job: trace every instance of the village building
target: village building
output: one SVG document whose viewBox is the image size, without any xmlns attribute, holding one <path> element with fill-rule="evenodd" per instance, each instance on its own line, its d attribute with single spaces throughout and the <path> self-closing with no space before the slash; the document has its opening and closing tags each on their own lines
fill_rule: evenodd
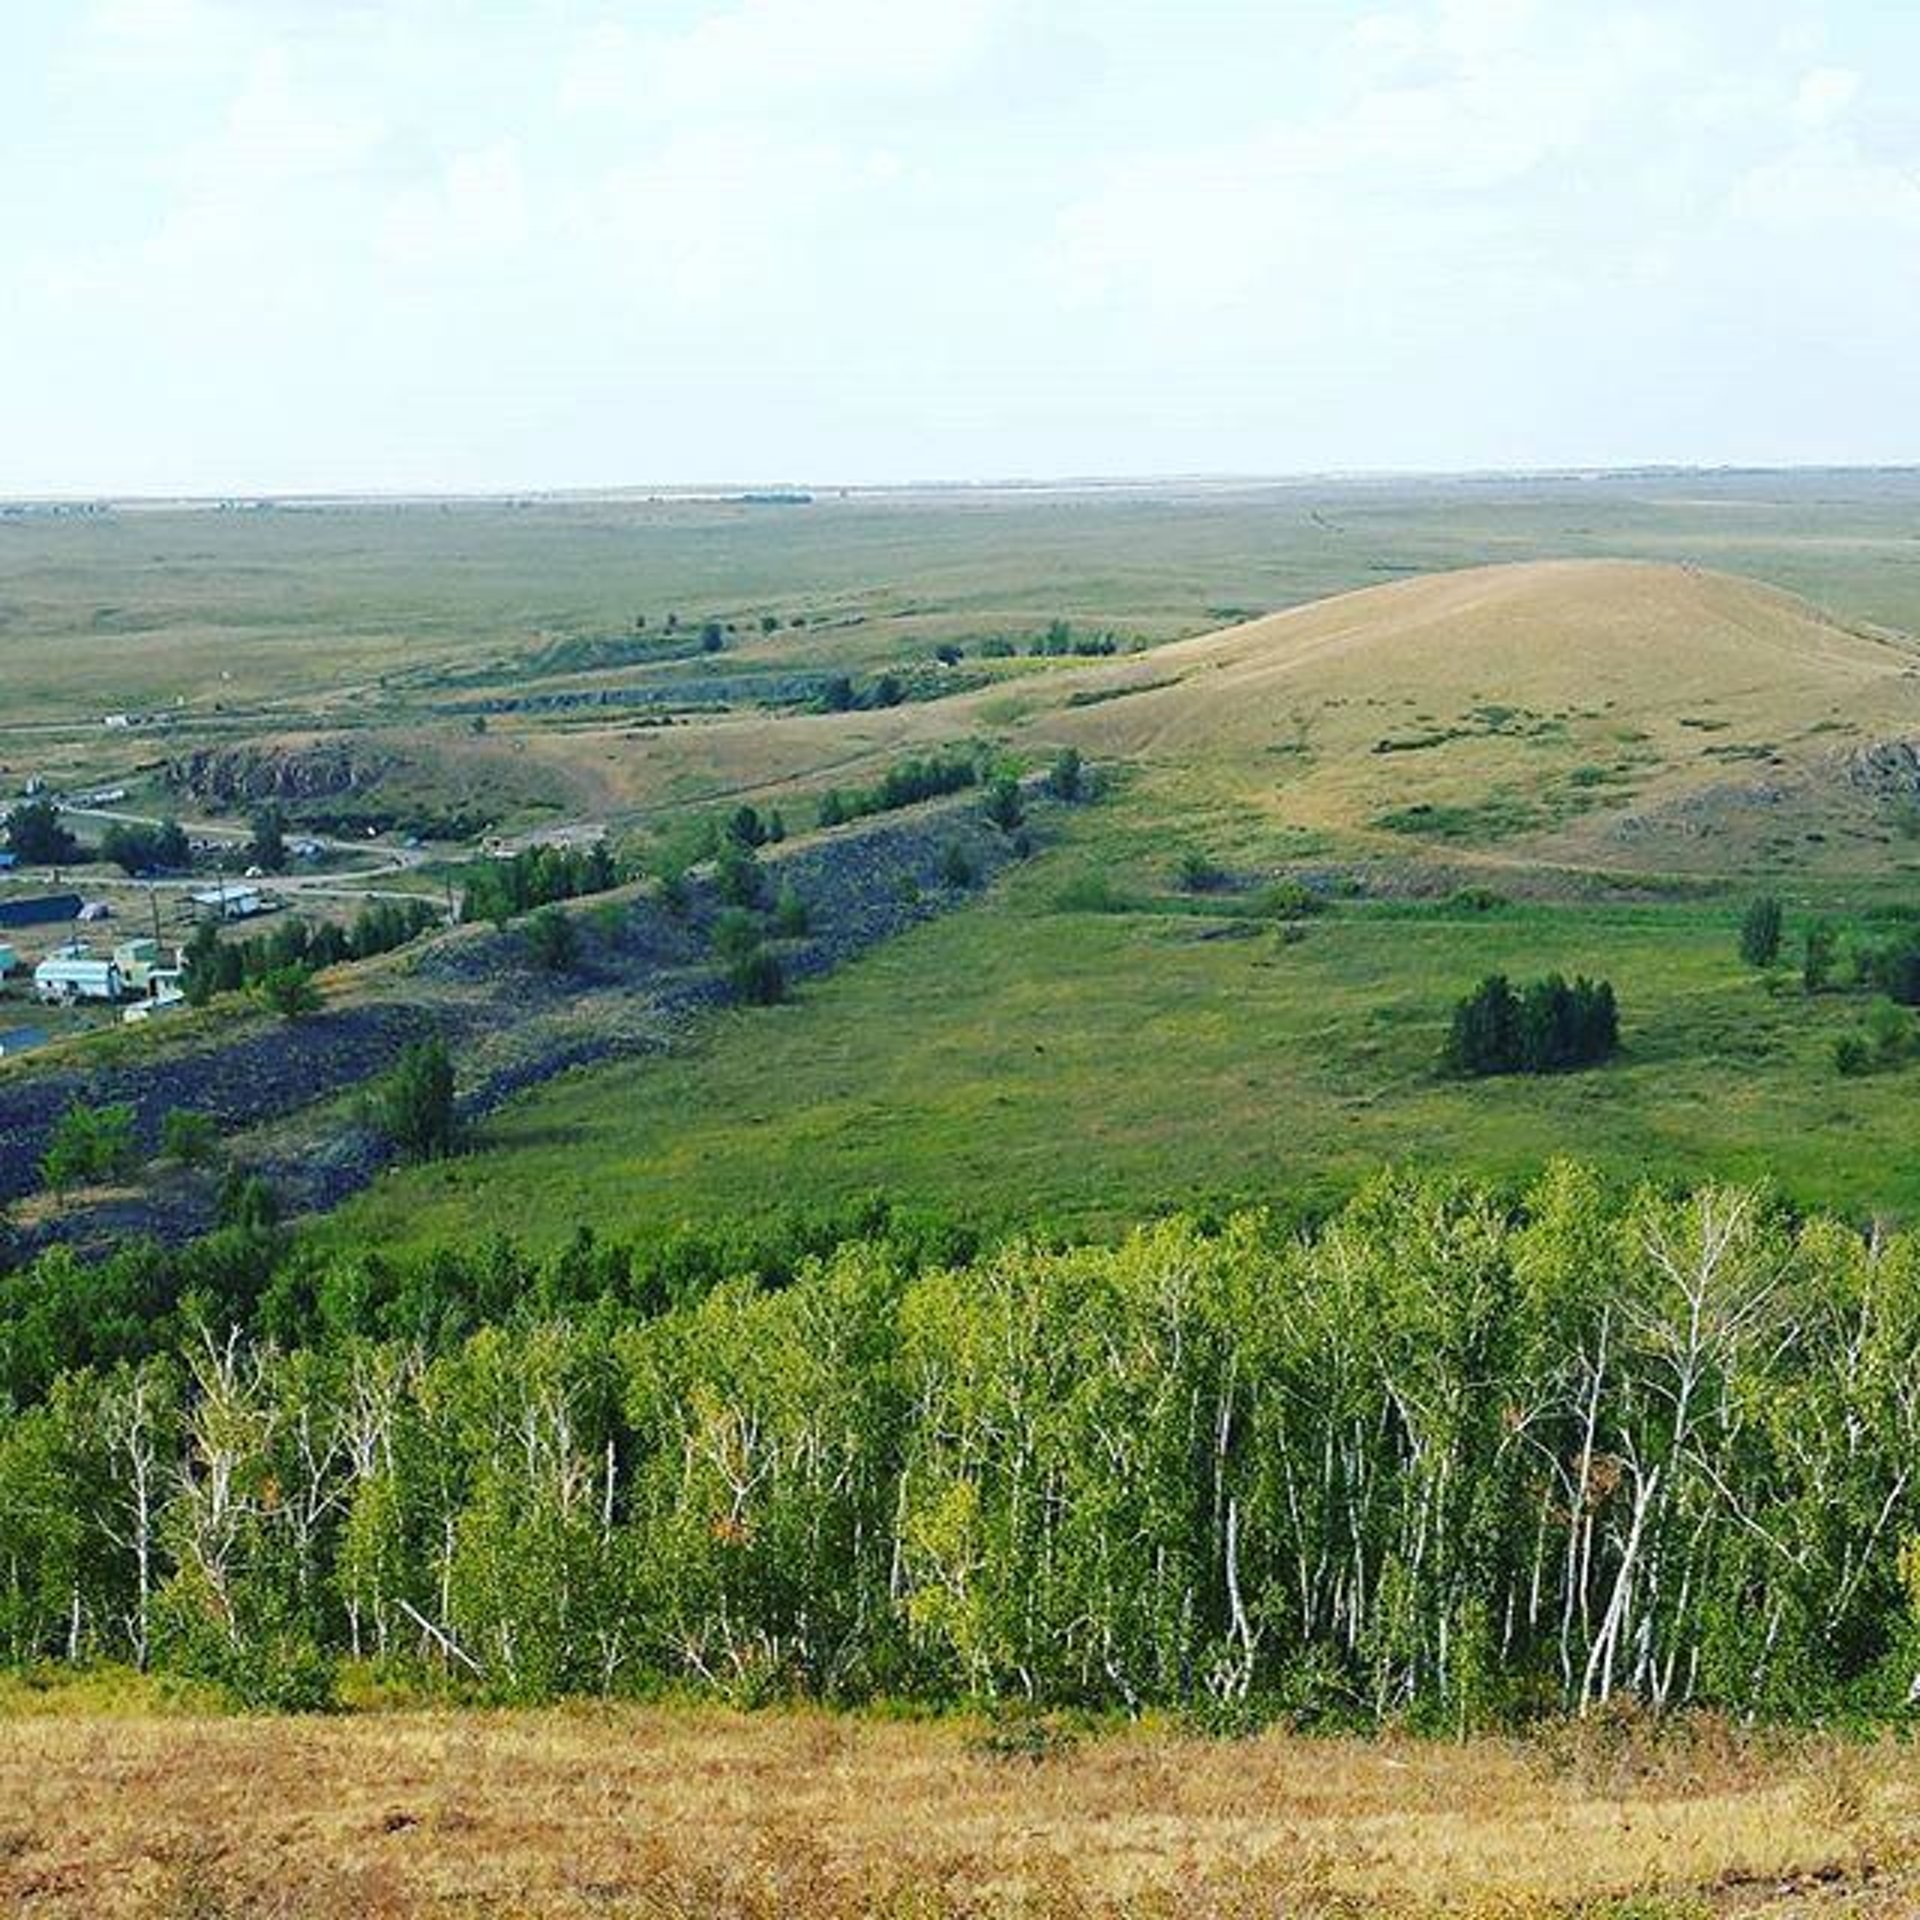
<svg viewBox="0 0 1920 1920">
<path fill-rule="evenodd" d="M 49 1004 L 69 1004 L 81 1001 L 113 1003 L 121 998 L 125 988 L 125 981 L 113 958 L 96 955 L 86 941 L 73 941 L 55 949 L 34 969 L 34 988 L 37 999 Z"/>
<path fill-rule="evenodd" d="M 240 919 L 258 916 L 270 910 L 266 899 L 259 889 L 242 885 L 222 884 L 217 886 L 196 890 L 191 897 L 196 906 L 225 919 Z"/>
</svg>

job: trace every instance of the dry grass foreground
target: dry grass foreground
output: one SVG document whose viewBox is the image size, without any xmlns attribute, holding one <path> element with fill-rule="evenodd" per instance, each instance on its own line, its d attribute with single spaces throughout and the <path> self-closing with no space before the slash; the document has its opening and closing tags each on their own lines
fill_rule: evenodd
<svg viewBox="0 0 1920 1920">
<path fill-rule="evenodd" d="M 416 1712 L 284 1721 L 68 1714 L 0 1721 L 0 1904 L 8 1914 L 186 1919 L 412 1915 L 852 1917 L 1048 1916 L 1457 1915 L 1653 1920 L 1738 1913 L 1910 1914 L 1920 1909 L 1920 1776 L 1902 1747 L 1851 1748 L 1816 1740 L 1755 1745 L 1710 1722 L 1656 1739 L 1627 1727 L 1547 1735 L 1529 1743 L 1320 1740 L 1277 1734 L 1229 1744 L 1153 1729 L 1064 1742 L 988 1735 L 978 1727 L 815 1716 L 624 1708 L 534 1713 Z"/>
</svg>

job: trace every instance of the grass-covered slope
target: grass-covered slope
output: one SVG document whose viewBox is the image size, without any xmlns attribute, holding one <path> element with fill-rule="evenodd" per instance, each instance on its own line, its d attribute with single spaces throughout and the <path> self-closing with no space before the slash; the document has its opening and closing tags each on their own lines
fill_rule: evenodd
<svg viewBox="0 0 1920 1920">
<path fill-rule="evenodd" d="M 1906 641 L 1845 627 L 1796 597 L 1756 582 L 1679 566 L 1617 561 L 1562 561 L 1466 569 L 1347 594 L 1157 650 L 1151 658 L 1080 676 L 1064 710 L 1032 723 L 1096 753 L 1204 776 L 1292 824 L 1379 840 L 1470 847 L 1511 857 L 1545 851 L 1617 865 L 1658 861 L 1708 867 L 1747 848 L 1684 846 L 1704 794 L 1787 789 L 1826 827 L 1871 817 L 1871 797 L 1848 781 L 1844 755 L 1868 742 L 1920 728 L 1920 651 Z M 1814 864 L 1832 865 L 1849 850 L 1833 835 Z"/>
<path fill-rule="evenodd" d="M 1857 1212 L 1912 1209 L 1920 1188 L 1901 1149 L 1909 1089 L 1897 1071 L 1841 1082 L 1832 1049 L 1867 1013 L 1858 995 L 1779 993 L 1737 961 L 1733 927 L 1749 894 L 1797 872 L 1793 940 L 1820 904 L 1860 912 L 1893 901 L 1914 855 L 1891 794 L 1854 778 L 1867 741 L 1920 728 L 1920 682 L 1908 642 L 1837 622 L 1781 589 L 1687 566 L 1583 559 L 1468 569 L 1397 581 L 1096 665 L 1050 665 L 1023 685 L 865 713 L 728 715 L 627 740 L 608 787 L 646 767 L 658 793 L 701 779 L 782 802 L 803 829 L 822 783 L 868 781 L 910 744 L 994 735 L 1040 760 L 1057 742 L 1074 741 L 1098 764 L 1106 794 L 986 902 L 875 954 L 786 1008 L 730 1014 L 673 1035 L 670 1054 L 584 1074 L 489 1118 L 470 1157 L 393 1179 L 329 1231 L 417 1240 L 497 1227 L 554 1240 L 584 1221 L 624 1231 L 880 1191 L 1007 1220 L 1096 1225 L 1195 1197 L 1329 1196 L 1384 1160 L 1451 1161 L 1497 1177 L 1523 1175 L 1556 1150 L 1693 1177 L 1774 1175 L 1796 1197 Z M 1625 1055 L 1600 1072 L 1491 1086 L 1444 1079 L 1436 1065 L 1451 1003 L 1492 970 L 1530 978 L 1552 970 L 1610 978 L 1624 1010 Z M 1295 874 L 1333 907 L 1292 921 L 1247 912 L 1262 880 Z M 1203 856 L 1239 888 L 1182 889 L 1182 856 Z M 1491 912 L 1450 898 L 1467 885 L 1503 896 Z M 484 1037 L 460 1065 L 470 1080 L 483 1071 Z"/>
<path fill-rule="evenodd" d="M 1158 791 L 1146 786 L 1071 815 L 1064 840 L 1000 882 L 989 899 L 875 951 L 780 1009 L 721 1015 L 666 1057 L 561 1081 L 491 1120 L 467 1157 L 389 1177 L 326 1230 L 344 1240 L 420 1242 L 494 1228 L 556 1241 L 584 1220 L 620 1232 L 882 1191 L 992 1219 L 1094 1225 L 1197 1198 L 1329 1196 L 1389 1159 L 1517 1175 L 1572 1149 L 1616 1171 L 1777 1178 L 1794 1197 L 1859 1213 L 1920 1208 L 1920 1181 L 1905 1150 L 1918 1068 L 1840 1079 L 1833 1042 L 1866 1018 L 1870 997 L 1852 990 L 1805 996 L 1790 965 L 1765 978 L 1737 957 L 1740 892 L 1482 901 L 1454 896 L 1344 898 L 1292 922 L 1258 914 L 1258 886 L 1194 895 L 1177 878 L 1181 854 L 1197 848 L 1247 876 L 1295 843 L 1198 807 L 1169 819 Z M 1443 1077 L 1438 1062 L 1452 1001 L 1496 968 L 1525 979 L 1554 969 L 1611 978 L 1622 1002 L 1625 1051 L 1614 1064 L 1581 1074 L 1474 1082 Z M 1839 923 L 1862 942 L 1888 938 L 1860 890 Z M 1429 881 L 1411 869 L 1381 874 L 1378 886 Z M 1817 913 L 1790 906 L 1790 942 Z"/>
</svg>

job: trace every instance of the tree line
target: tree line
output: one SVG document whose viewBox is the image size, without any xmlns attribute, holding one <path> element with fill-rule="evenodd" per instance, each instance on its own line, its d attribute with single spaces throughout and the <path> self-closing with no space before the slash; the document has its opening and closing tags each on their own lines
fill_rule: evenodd
<svg viewBox="0 0 1920 1920">
<path fill-rule="evenodd" d="M 440 924 L 441 916 L 423 900 L 369 900 L 349 923 L 311 922 L 295 917 L 284 921 L 268 933 L 245 939 L 223 939 L 217 921 L 202 920 L 183 949 L 183 990 L 191 1004 L 204 1005 L 215 996 L 297 976 L 309 979 L 313 972 L 345 962 L 363 960 L 399 948 Z"/>
<path fill-rule="evenodd" d="M 818 801 L 818 825 L 829 829 L 862 817 L 903 808 L 970 788 L 982 778 L 979 757 L 965 749 L 905 759 L 888 768 L 872 787 L 861 789 L 828 789 Z"/>
<path fill-rule="evenodd" d="M 485 858 L 469 863 L 462 874 L 462 919 L 485 919 L 501 926 L 509 919 L 542 906 L 614 888 L 635 876 L 603 839 L 585 846 L 535 845 L 508 856 Z"/>
<path fill-rule="evenodd" d="M 345 1660 L 492 1698 L 526 1700 L 694 1683 L 737 1697 L 996 1699 L 1453 1728 L 1634 1699 L 1766 1715 L 1899 1712 L 1920 1659 L 1920 1241 L 1796 1219 L 1754 1192 L 1610 1195 L 1589 1172 L 1557 1166 L 1519 1206 L 1458 1182 L 1382 1179 L 1311 1233 L 1261 1220 L 1159 1223 L 1110 1248 L 1014 1243 L 970 1257 L 915 1259 L 884 1237 L 848 1242 L 772 1284 L 711 1274 L 685 1296 L 639 1302 L 575 1248 L 568 1293 L 529 1296 L 508 1254 L 470 1258 L 474 1281 L 496 1268 L 498 1322 L 445 1329 L 362 1320 L 379 1256 L 338 1257 L 282 1336 L 180 1304 L 173 1347 L 56 1375 L 0 1417 L 0 1656 L 14 1663 L 112 1659 L 215 1678 L 257 1702 L 324 1702 Z"/>
</svg>

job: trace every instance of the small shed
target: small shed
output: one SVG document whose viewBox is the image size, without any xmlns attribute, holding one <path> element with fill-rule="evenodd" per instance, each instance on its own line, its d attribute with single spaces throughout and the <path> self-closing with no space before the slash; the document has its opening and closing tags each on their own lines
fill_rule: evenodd
<svg viewBox="0 0 1920 1920">
<path fill-rule="evenodd" d="M 81 898 L 76 892 L 0 900 L 0 926 L 22 926 L 41 925 L 74 920 L 82 904 Z"/>
<path fill-rule="evenodd" d="M 191 897 L 196 905 L 225 919 L 237 919 L 253 917 L 268 911 L 265 898 L 257 888 L 224 884 L 195 891 Z"/>
</svg>

